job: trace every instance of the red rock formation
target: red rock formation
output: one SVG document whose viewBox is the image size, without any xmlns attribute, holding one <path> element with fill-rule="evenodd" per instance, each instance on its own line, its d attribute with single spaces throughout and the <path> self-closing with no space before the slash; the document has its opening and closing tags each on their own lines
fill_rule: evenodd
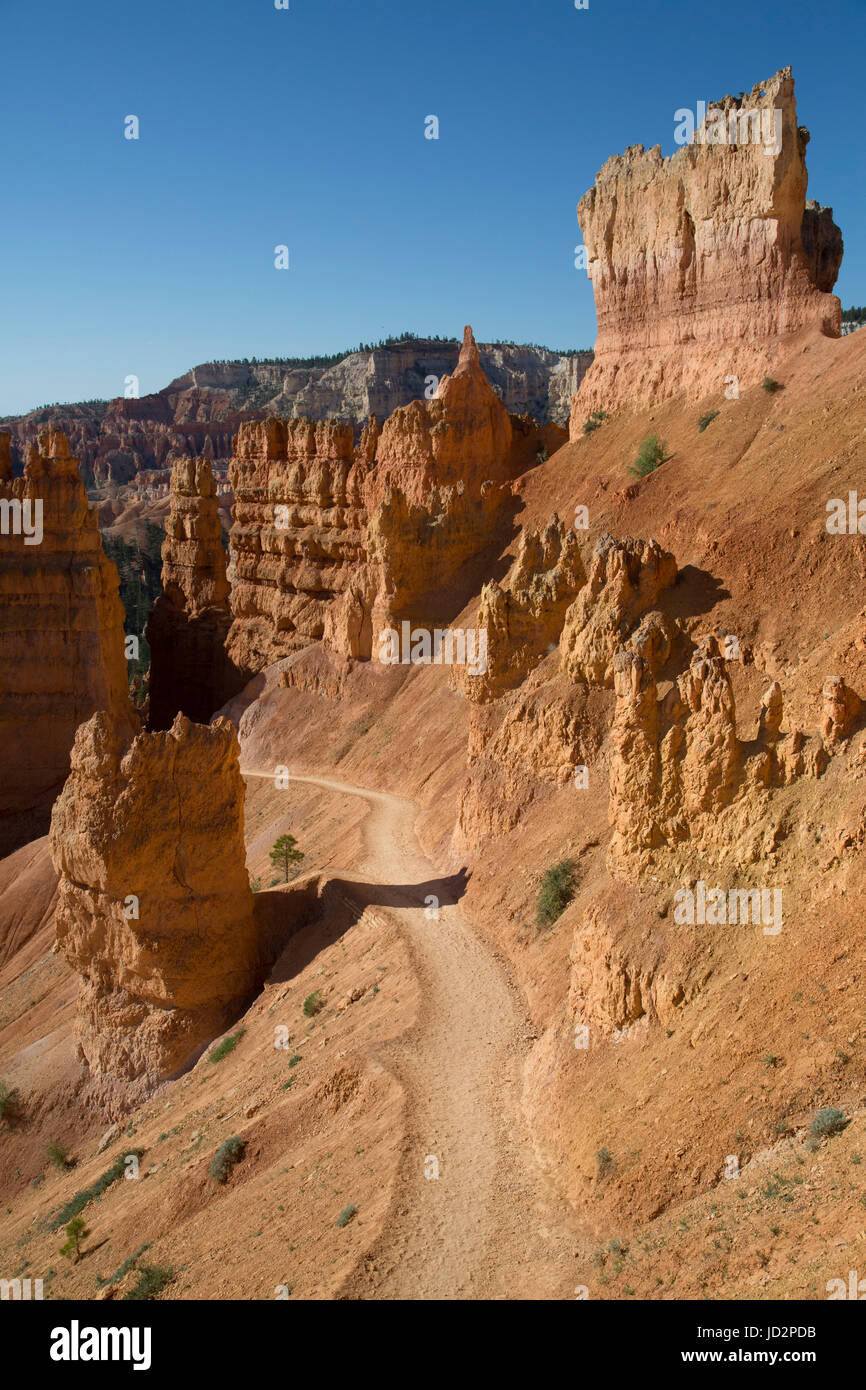
<svg viewBox="0 0 866 1390">
<path fill-rule="evenodd" d="M 169 732 L 140 734 L 130 745 L 101 711 L 77 731 L 70 775 L 54 807 L 51 826 L 52 857 L 60 879 L 56 937 L 66 958 L 81 977 L 78 1006 L 79 1047 L 93 1075 L 135 1082 L 144 1090 L 181 1070 L 237 1016 L 260 977 L 261 959 L 253 918 L 253 899 L 246 872 L 243 833 L 244 784 L 239 771 L 239 747 L 234 727 L 224 718 L 205 728 L 178 716 Z"/>
<path fill-rule="evenodd" d="M 365 509 L 362 488 L 377 430 L 375 423 L 365 434 L 356 452 L 350 425 L 273 420 L 242 425 L 237 437 L 230 475 L 236 498 L 231 540 L 235 574 L 231 595 L 233 621 L 228 644 L 229 655 L 239 667 L 253 672 L 322 638 L 329 609 L 353 583 L 366 559 L 364 544 Z"/>
<path fill-rule="evenodd" d="M 760 791 L 789 783 L 801 776 L 820 777 L 830 758 L 818 735 L 808 736 L 797 730 L 782 734 L 783 698 L 775 681 L 762 697 L 757 740 L 752 745 L 738 738 L 734 694 L 728 664 L 714 635 L 702 638 L 690 664 L 660 703 L 651 664 L 635 650 L 619 648 L 614 660 L 616 707 L 610 742 L 610 820 L 613 830 L 609 860 L 612 870 L 648 868 L 651 851 L 693 840 L 705 855 L 735 844 L 745 825 L 757 823 L 763 813 Z M 857 705 L 838 688 L 843 684 L 831 678 L 824 692 L 832 711 L 826 710 L 821 730 L 826 742 L 833 743 L 832 729 L 850 727 Z M 729 807 L 738 814 L 733 828 L 722 829 L 720 818 Z"/>
<path fill-rule="evenodd" d="M 655 673 L 667 658 L 673 635 L 672 626 L 657 607 L 661 594 L 675 582 L 677 573 L 676 560 L 653 540 L 647 542 L 626 537 L 617 541 L 607 533 L 597 540 L 589 570 L 588 580 L 566 614 L 560 642 L 563 666 L 571 679 L 594 684 L 613 685 L 614 657 L 627 634 L 632 633 L 630 645 L 645 657 Z"/>
<path fill-rule="evenodd" d="M 380 429 L 374 418 L 355 447 L 350 425 L 274 420 L 244 425 L 238 434 L 231 476 L 236 498 L 231 543 L 235 564 L 231 603 L 234 618 L 227 647 L 235 663 L 252 673 L 319 640 L 345 658 L 370 659 L 381 631 L 407 618 L 430 624 L 459 611 L 477 587 L 486 557 L 499 550 L 511 496 L 510 481 L 556 439 L 550 427 L 533 429 L 522 419 L 514 432 L 507 411 L 486 380 L 471 330 L 467 328 L 454 375 L 441 380 L 436 398 L 399 408 Z"/>
<path fill-rule="evenodd" d="M 806 204 L 806 130 L 798 127 L 792 73 L 788 67 L 754 88 L 743 102 L 728 96 L 707 114 L 693 141 L 664 159 L 659 145 L 647 151 L 640 144 L 608 160 L 577 207 L 596 303 L 598 331 L 594 360 L 573 401 L 570 437 L 576 439 L 590 410 L 657 401 L 684 390 L 696 398 L 723 391 L 725 376 L 736 375 L 744 387 L 765 375 L 781 337 L 807 327 L 838 337 L 841 317 L 839 301 L 830 294 L 841 260 L 841 238 L 829 210 Z M 755 139 L 749 120 L 764 120 L 768 143 Z M 780 112 L 781 146 L 775 150 L 774 112 Z"/>
<path fill-rule="evenodd" d="M 433 400 L 415 401 L 393 412 L 384 424 L 377 452 L 377 467 L 366 488 L 367 507 L 371 515 L 390 487 L 398 488 L 410 504 L 426 504 L 432 487 L 462 484 L 470 494 L 477 495 L 485 481 L 503 482 L 515 476 L 511 468 L 512 428 L 506 408 L 491 388 L 483 371 L 472 330 L 466 326 L 458 364 L 452 376 L 443 377 Z"/>
<path fill-rule="evenodd" d="M 176 461 L 172 471 L 170 508 L 162 550 L 162 592 L 148 620 L 146 635 L 151 651 L 150 704 L 150 728 L 168 728 L 179 711 L 198 722 L 207 722 L 215 711 L 242 688 L 246 678 L 228 660 L 225 647 L 231 617 L 225 555 L 222 543 L 217 494 L 210 462 L 205 459 Z"/>
<path fill-rule="evenodd" d="M 38 834 L 47 822 L 47 812 L 68 771 L 70 753 L 77 727 L 99 708 L 108 709 L 120 728 L 131 734 L 137 723 L 128 698 L 122 611 L 116 570 L 104 554 L 95 514 L 89 508 L 76 461 L 62 432 L 46 431 L 28 455 L 23 478 L 12 479 L 8 434 L 0 435 L 0 498 L 8 534 L 0 534 L 0 756 L 4 772 L 0 808 L 4 849 Z M 41 540 L 13 532 L 18 504 L 29 504 L 35 522 L 38 502 L 42 506 Z"/>
<path fill-rule="evenodd" d="M 502 586 L 495 582 L 484 585 L 474 626 L 486 632 L 487 668 L 483 674 L 469 675 L 466 667 L 452 666 L 451 684 L 476 704 L 488 702 L 520 684 L 548 650 L 556 646 L 561 634 L 565 611 L 586 579 L 575 533 L 555 516 L 542 532 L 521 531 L 517 556 Z"/>
<path fill-rule="evenodd" d="M 827 677 L 823 690 L 824 706 L 819 728 L 825 744 L 830 745 L 842 742 L 850 736 L 855 722 L 862 709 L 862 702 L 859 696 L 845 684 L 844 680 L 835 676 Z"/>
</svg>

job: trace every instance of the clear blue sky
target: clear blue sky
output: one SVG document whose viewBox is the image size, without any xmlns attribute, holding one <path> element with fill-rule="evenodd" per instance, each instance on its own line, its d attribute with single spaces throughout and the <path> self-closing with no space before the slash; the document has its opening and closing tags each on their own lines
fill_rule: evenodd
<svg viewBox="0 0 866 1390">
<path fill-rule="evenodd" d="M 862 69 L 866 43 L 864 0 L 770 0 L 748 5 L 594 0 L 580 12 L 570 0 L 292 0 L 289 11 L 276 11 L 272 0 L 81 0 L 0 0 L 0 166 L 4 196 L 0 250 L 0 415 L 52 401 L 121 395 L 126 374 L 137 374 L 144 395 L 200 361 L 221 357 L 301 355 L 336 350 L 403 330 L 456 335 L 471 321 L 479 338 L 543 342 L 555 347 L 591 345 L 596 334 L 591 285 L 573 266 L 576 203 L 607 156 L 637 142 L 673 150 L 674 109 L 746 89 L 788 63 L 795 71 L 800 122 L 810 127 L 810 195 L 833 206 L 847 246 L 837 291 L 845 304 L 866 302 Z M 273 247 L 290 247 L 291 269 L 274 270 Z M 140 117 L 140 140 L 123 139 L 124 116 Z M 440 140 L 424 139 L 424 117 L 439 116 Z"/>
</svg>

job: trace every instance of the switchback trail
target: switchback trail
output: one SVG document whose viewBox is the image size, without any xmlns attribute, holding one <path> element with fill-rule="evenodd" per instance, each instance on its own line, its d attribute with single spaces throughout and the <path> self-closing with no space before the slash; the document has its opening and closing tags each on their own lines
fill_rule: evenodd
<svg viewBox="0 0 866 1390">
<path fill-rule="evenodd" d="M 532 1037 L 531 1025 L 505 968 L 463 918 L 444 885 L 437 920 L 426 916 L 424 897 L 436 891 L 437 872 L 421 851 L 413 830 L 416 807 L 403 798 L 324 778 L 297 775 L 293 781 L 364 798 L 370 808 L 362 826 L 363 856 L 356 871 L 366 882 L 390 888 L 389 904 L 374 911 L 395 921 L 407 945 L 420 982 L 421 1008 L 417 1025 L 377 1051 L 376 1057 L 397 1075 L 405 1089 L 407 1127 L 394 1197 L 384 1230 L 340 1291 L 343 1298 L 401 1299 L 574 1298 L 576 1256 L 581 1242 L 569 1213 L 535 1162 L 520 1102 L 520 1070 Z M 273 772 L 244 771 L 244 776 L 273 778 Z"/>
</svg>

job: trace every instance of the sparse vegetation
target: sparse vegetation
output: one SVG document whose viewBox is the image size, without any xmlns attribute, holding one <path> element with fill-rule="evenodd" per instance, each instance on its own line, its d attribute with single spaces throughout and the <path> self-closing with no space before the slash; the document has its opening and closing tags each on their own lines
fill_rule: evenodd
<svg viewBox="0 0 866 1390">
<path fill-rule="evenodd" d="M 567 858 L 560 861 L 547 870 L 542 879 L 536 903 L 536 922 L 539 927 L 550 926 L 557 920 L 574 895 L 576 866 L 572 859 Z"/>
<path fill-rule="evenodd" d="M 607 412 L 600 410 L 593 410 L 585 421 L 583 427 L 583 431 L 584 435 L 588 435 L 600 427 L 604 420 L 608 418 Z"/>
<path fill-rule="evenodd" d="M 245 1028 L 241 1027 L 234 1033 L 223 1039 L 213 1050 L 210 1054 L 209 1059 L 210 1063 L 218 1063 L 231 1053 L 238 1045 L 245 1033 Z"/>
<path fill-rule="evenodd" d="M 306 1017 L 312 1017 L 319 1013 L 324 1006 L 324 1001 L 322 998 L 320 990 L 315 990 L 304 999 L 303 1006 L 303 1012 Z"/>
<path fill-rule="evenodd" d="M 138 1272 L 138 1278 L 134 1287 L 124 1294 L 124 1301 L 137 1301 L 156 1299 L 175 1277 L 175 1271 L 169 1266 L 162 1267 L 144 1265 Z"/>
<path fill-rule="evenodd" d="M 70 1159 L 69 1154 L 66 1148 L 63 1144 L 56 1141 L 50 1141 L 46 1148 L 46 1155 L 47 1159 L 54 1167 L 64 1170 L 70 1166 Z"/>
<path fill-rule="evenodd" d="M 210 1176 L 220 1183 L 225 1183 L 230 1175 L 232 1168 L 243 1158 L 246 1148 L 246 1142 L 236 1135 L 225 1140 L 212 1158 L 209 1169 Z"/>
<path fill-rule="evenodd" d="M 783 389 L 783 385 L 768 375 L 763 378 L 763 380 L 761 384 L 763 389 L 769 394 L 773 394 Z"/>
<path fill-rule="evenodd" d="M 99 1197 L 116 1181 L 123 1176 L 126 1169 L 126 1160 L 130 1157 L 141 1158 L 144 1151 L 139 1148 L 119 1156 L 91 1187 L 79 1191 L 71 1199 L 49 1223 L 49 1229 L 57 1230 L 66 1225 L 75 1217 L 92 1201 Z"/>
<path fill-rule="evenodd" d="M 812 1135 L 819 1138 L 828 1137 L 839 1133 L 846 1128 L 849 1122 L 842 1110 L 836 1107 L 828 1107 L 818 1111 L 810 1122 L 809 1130 Z"/>
<path fill-rule="evenodd" d="M 276 840 L 272 849 L 269 854 L 271 861 L 275 866 L 283 871 L 284 877 L 284 882 L 288 882 L 289 876 L 289 870 L 293 865 L 298 864 L 305 858 L 304 854 L 297 849 L 297 842 L 291 834 L 283 834 Z"/>
<path fill-rule="evenodd" d="M 629 473 L 636 478 L 642 478 L 650 474 L 674 456 L 667 452 L 667 442 L 654 435 L 649 435 L 642 441 L 634 464 L 629 467 Z"/>
<path fill-rule="evenodd" d="M 698 424 L 698 428 L 700 432 L 704 432 L 712 421 L 719 415 L 719 410 L 713 410 L 702 415 L 699 419 Z"/>
<path fill-rule="evenodd" d="M 604 1180 L 613 1170 L 615 1166 L 614 1160 L 607 1147 L 603 1146 L 596 1151 L 597 1169 L 597 1177 L 599 1181 Z"/>
<path fill-rule="evenodd" d="M 358 1209 L 356 1205 L 349 1204 L 340 1212 L 336 1219 L 334 1224 L 338 1227 L 344 1227 L 356 1216 Z"/>
<path fill-rule="evenodd" d="M 535 457 L 537 462 L 541 463 L 547 461 L 549 457 L 549 454 L 546 446 L 542 443 L 537 448 Z"/>
<path fill-rule="evenodd" d="M 147 1242 L 141 1246 L 118 1267 L 112 1274 L 104 1278 L 97 1274 L 96 1279 L 97 1284 L 102 1287 L 114 1284 L 120 1281 L 135 1264 L 138 1259 L 150 1246 L 151 1242 Z"/>
</svg>

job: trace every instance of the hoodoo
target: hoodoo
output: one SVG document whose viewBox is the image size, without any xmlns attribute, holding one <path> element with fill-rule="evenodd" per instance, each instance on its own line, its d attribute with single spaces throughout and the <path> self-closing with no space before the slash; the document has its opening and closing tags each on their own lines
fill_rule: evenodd
<svg viewBox="0 0 866 1390">
<path fill-rule="evenodd" d="M 93 1075 L 149 1086 L 176 1073 L 238 1015 L 259 979 L 260 960 L 243 841 L 244 784 L 239 769 L 239 745 L 234 727 L 224 718 L 202 727 L 178 715 L 169 731 L 140 734 L 129 746 L 102 711 L 80 728 L 74 742 L 71 773 L 52 813 L 51 852 L 60 881 L 56 937 L 67 960 L 79 974 L 78 1029 L 80 1049 Z"/>
<path fill-rule="evenodd" d="M 69 769 L 69 757 L 77 727 L 98 709 L 109 710 L 119 729 L 131 736 L 138 723 L 129 700 L 124 646 L 123 611 L 118 595 L 118 575 L 104 553 L 95 512 L 90 509 L 76 460 L 62 431 L 48 430 L 29 450 L 22 478 L 13 478 L 8 434 L 0 434 L 0 500 L 4 521 L 0 544 L 0 757 L 3 768 L 3 786 L 0 795 L 0 836 L 4 852 L 44 831 L 51 805 Z M 41 518 L 38 530 L 28 537 L 15 518 Z"/>
</svg>

